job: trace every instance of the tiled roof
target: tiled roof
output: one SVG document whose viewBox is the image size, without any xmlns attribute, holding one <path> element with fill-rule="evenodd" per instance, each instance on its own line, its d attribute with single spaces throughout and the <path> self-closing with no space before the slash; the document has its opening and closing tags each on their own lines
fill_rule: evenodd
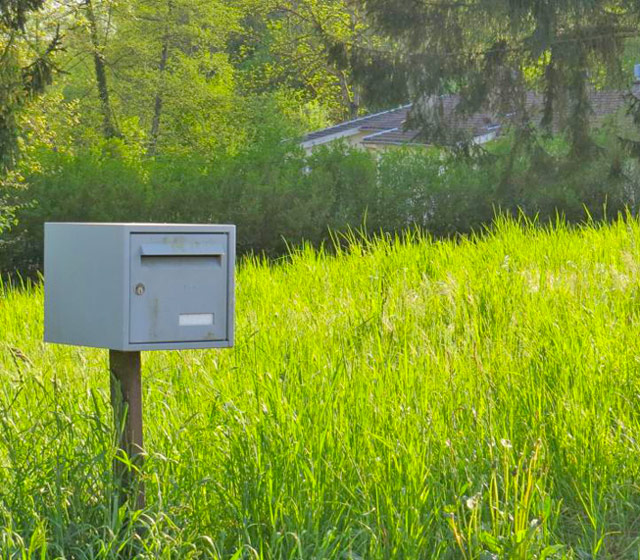
<svg viewBox="0 0 640 560">
<path fill-rule="evenodd" d="M 332 127 L 313 132 L 304 137 L 303 142 L 323 143 L 321 139 L 354 130 L 371 133 L 363 138 L 363 143 L 371 145 L 378 144 L 396 144 L 426 143 L 418 130 L 405 130 L 405 124 L 413 105 L 405 105 L 398 108 L 341 123 Z M 442 104 L 442 112 L 447 124 L 473 138 L 479 137 L 498 130 L 512 115 L 507 115 L 500 117 L 489 112 L 479 112 L 469 116 L 463 116 L 456 112 L 460 97 L 456 95 L 441 96 L 438 101 Z M 636 84 L 630 91 L 610 90 L 593 90 L 590 94 L 592 118 L 599 125 L 605 117 L 613 114 L 626 105 L 630 93 L 640 98 L 640 84 Z M 543 95 L 528 91 L 525 103 L 534 120 L 541 118 L 543 109 Z"/>
<path fill-rule="evenodd" d="M 498 119 L 487 112 L 479 112 L 469 116 L 462 116 L 455 110 L 459 103 L 459 95 L 450 95 L 439 99 L 445 123 L 453 129 L 457 130 L 468 136 L 475 138 L 490 133 L 500 126 Z M 426 144 L 418 129 L 405 129 L 403 121 L 395 127 L 389 129 L 385 132 L 369 135 L 363 139 L 363 143 L 368 144 Z"/>
<path fill-rule="evenodd" d="M 589 95 L 592 115 L 595 119 L 605 117 L 614 113 L 625 106 L 630 95 L 636 96 L 640 95 L 640 85 L 635 85 L 632 89 L 627 91 L 615 90 L 592 90 Z M 527 106 L 529 110 L 538 111 L 539 114 L 534 116 L 540 116 L 543 109 L 543 98 L 541 94 L 530 92 L 527 95 Z"/>
<path fill-rule="evenodd" d="M 408 112 L 412 105 L 410 104 L 398 108 L 386 111 L 343 122 L 331 127 L 309 133 L 303 139 L 304 142 L 320 139 L 327 136 L 330 136 L 353 129 L 366 130 L 382 130 L 395 127 L 401 125 L 404 121 Z"/>
<path fill-rule="evenodd" d="M 400 127 L 372 134 L 362 139 L 362 142 L 366 144 L 392 144 L 396 145 L 401 144 L 411 144 L 416 143 L 423 144 L 418 139 L 417 141 L 418 132 L 413 130 L 404 130 Z"/>
<path fill-rule="evenodd" d="M 395 128 L 402 127 L 405 122 L 412 105 L 406 105 L 399 108 L 381 114 L 375 118 L 368 121 L 362 126 L 359 128 L 364 131 L 389 130 Z"/>
</svg>

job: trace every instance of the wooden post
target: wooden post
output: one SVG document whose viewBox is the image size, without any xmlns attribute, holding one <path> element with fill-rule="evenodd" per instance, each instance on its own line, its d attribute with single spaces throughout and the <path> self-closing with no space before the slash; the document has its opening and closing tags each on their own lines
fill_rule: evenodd
<svg viewBox="0 0 640 560">
<path fill-rule="evenodd" d="M 142 509 L 145 505 L 144 485 L 137 475 L 136 469 L 141 467 L 143 455 L 142 408 L 141 365 L 140 352 L 126 352 L 110 350 L 109 355 L 111 378 L 111 398 L 114 414 L 115 425 L 120 438 L 119 447 L 129 458 L 135 468 L 131 469 L 124 463 L 116 458 L 114 462 L 114 473 L 116 481 L 120 484 L 119 504 L 128 501 L 133 508 Z"/>
</svg>

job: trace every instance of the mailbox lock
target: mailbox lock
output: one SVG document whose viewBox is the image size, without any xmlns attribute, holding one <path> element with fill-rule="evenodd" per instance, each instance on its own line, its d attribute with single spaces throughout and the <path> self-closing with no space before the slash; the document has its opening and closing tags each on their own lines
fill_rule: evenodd
<svg viewBox="0 0 640 560">
<path fill-rule="evenodd" d="M 143 295 L 145 291 L 145 285 L 142 283 L 138 283 L 135 287 L 135 294 L 139 296 Z"/>
</svg>

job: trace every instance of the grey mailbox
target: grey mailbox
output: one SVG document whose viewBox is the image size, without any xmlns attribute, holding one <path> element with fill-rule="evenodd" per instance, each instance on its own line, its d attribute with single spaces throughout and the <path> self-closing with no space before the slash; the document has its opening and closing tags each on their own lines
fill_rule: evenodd
<svg viewBox="0 0 640 560">
<path fill-rule="evenodd" d="M 129 224 L 104 223 L 46 223 L 45 228 L 45 341 L 126 351 L 230 347 L 234 344 L 234 294 L 235 226 L 226 225 Z"/>
</svg>

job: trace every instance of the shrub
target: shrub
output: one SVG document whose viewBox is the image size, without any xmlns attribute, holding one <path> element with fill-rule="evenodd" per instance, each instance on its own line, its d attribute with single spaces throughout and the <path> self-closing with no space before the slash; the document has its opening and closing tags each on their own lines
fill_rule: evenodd
<svg viewBox="0 0 640 560">
<path fill-rule="evenodd" d="M 26 188 L 2 190 L 0 198 L 12 207 L 19 223 L 9 231 L 0 232 L 0 271 L 35 271 L 41 266 L 44 221 L 131 221 L 233 223 L 238 226 L 238 248 L 241 253 L 259 252 L 274 256 L 287 251 L 287 244 L 307 241 L 317 245 L 328 239 L 329 231 L 365 227 L 372 232 L 396 232 L 415 226 L 440 237 L 478 230 L 492 221 L 497 211 L 538 217 L 539 221 L 554 220 L 559 212 L 572 222 L 584 220 L 588 216 L 598 219 L 614 217 L 628 206 L 634 213 L 640 201 L 639 165 L 622 151 L 618 142 L 605 142 L 599 153 L 587 161 L 577 162 L 567 159 L 562 152 L 562 139 L 553 139 L 547 149 L 506 157 L 509 146 L 508 137 L 492 146 L 492 153 L 479 158 L 461 158 L 433 149 L 397 149 L 378 156 L 337 143 L 317 149 L 313 154 L 306 154 L 296 142 L 283 140 L 276 127 L 267 126 L 251 143 L 233 153 L 219 153 L 208 156 L 179 154 L 149 160 L 117 140 L 72 154 L 43 147 L 34 154 L 35 161 L 26 177 Z"/>
<path fill-rule="evenodd" d="M 369 155 L 337 145 L 308 157 L 295 143 L 279 141 L 256 142 L 234 155 L 218 154 L 213 158 L 179 155 L 151 160 L 128 157 L 115 140 L 99 150 L 89 150 L 73 155 L 44 149 L 37 154 L 38 164 L 27 178 L 28 188 L 10 193 L 14 205 L 19 206 L 17 226 L 0 234 L 4 249 L 0 257 L 0 271 L 34 272 L 42 263 L 43 227 L 44 221 L 138 221 L 216 223 L 235 223 L 238 228 L 238 248 L 241 253 L 253 251 L 276 255 L 286 251 L 287 242 L 298 243 L 304 240 L 318 244 L 328 237 L 329 229 L 360 225 L 367 206 L 374 195 L 375 162 Z"/>
</svg>

